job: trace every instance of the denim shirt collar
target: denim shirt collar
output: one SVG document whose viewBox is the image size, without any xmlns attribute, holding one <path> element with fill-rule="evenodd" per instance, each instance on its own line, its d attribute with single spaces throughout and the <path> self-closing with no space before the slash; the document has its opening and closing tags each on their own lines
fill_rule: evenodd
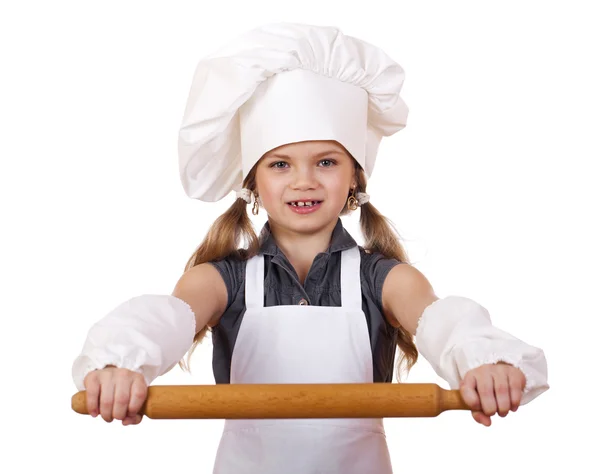
<svg viewBox="0 0 600 474">
<path fill-rule="evenodd" d="M 344 227 L 341 220 L 338 216 L 338 220 L 333 230 L 329 247 L 324 253 L 329 255 L 333 253 L 342 251 L 357 246 L 357 243 Z M 268 220 L 264 225 L 260 233 L 260 240 L 261 244 L 260 249 L 260 253 L 267 255 L 276 256 L 280 251 L 271 232 Z"/>
</svg>

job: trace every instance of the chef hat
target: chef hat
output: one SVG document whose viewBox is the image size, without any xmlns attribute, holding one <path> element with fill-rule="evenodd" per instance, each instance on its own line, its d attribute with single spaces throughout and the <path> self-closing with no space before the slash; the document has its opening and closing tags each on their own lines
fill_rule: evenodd
<svg viewBox="0 0 600 474">
<path fill-rule="evenodd" d="M 279 23 L 264 26 L 246 33 L 217 52 L 200 61 L 195 71 L 179 134 L 178 144 L 180 177 L 188 197 L 210 202 L 220 200 L 231 191 L 239 191 L 247 174 L 266 152 L 282 145 L 311 140 L 336 140 L 358 161 L 368 178 L 372 173 L 380 141 L 405 127 L 408 109 L 399 94 L 404 80 L 404 70 L 380 49 L 356 38 L 344 35 L 338 28 L 286 23 Z"/>
</svg>

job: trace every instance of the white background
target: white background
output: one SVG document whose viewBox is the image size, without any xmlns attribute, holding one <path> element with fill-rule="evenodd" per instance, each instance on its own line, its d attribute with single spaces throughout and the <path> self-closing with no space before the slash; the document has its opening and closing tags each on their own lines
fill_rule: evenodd
<svg viewBox="0 0 600 474">
<path fill-rule="evenodd" d="M 410 108 L 408 127 L 381 145 L 378 163 L 367 188 L 373 204 L 395 223 L 414 264 L 429 278 L 439 297 L 455 294 L 470 297 L 488 308 L 496 325 L 546 351 L 551 389 L 504 420 L 495 416 L 491 429 L 475 423 L 468 412 L 446 412 L 435 418 L 385 420 L 395 472 L 503 473 L 570 469 L 579 473 L 599 472 L 595 454 L 598 436 L 596 349 L 599 312 L 598 183 L 600 83 L 598 15 L 593 1 L 358 1 L 301 1 L 204 2 L 200 1 L 3 2 L 0 12 L 0 148 L 2 328 L 1 472 L 32 472 L 50 469 L 63 473 L 210 472 L 222 426 L 222 421 L 144 419 L 140 425 L 125 427 L 74 413 L 69 405 L 75 390 L 70 369 L 92 324 L 125 299 L 144 293 L 170 293 L 188 258 L 204 236 L 209 224 L 233 202 L 233 194 L 215 205 L 187 199 L 178 180 L 176 136 L 197 61 L 238 34 L 267 22 L 286 21 L 330 25 L 384 48 L 407 72 L 402 96 Z M 191 377 L 176 367 L 154 384 L 213 384 L 210 340 L 194 354 Z M 422 358 L 407 381 L 445 384 Z M 356 215 L 343 221 L 360 244 Z M 263 211 L 254 221 L 258 230 L 266 218 Z"/>
</svg>

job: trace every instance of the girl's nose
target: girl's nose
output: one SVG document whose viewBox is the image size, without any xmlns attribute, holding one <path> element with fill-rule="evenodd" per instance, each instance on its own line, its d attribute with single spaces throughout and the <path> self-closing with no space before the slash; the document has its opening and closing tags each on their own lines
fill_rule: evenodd
<svg viewBox="0 0 600 474">
<path fill-rule="evenodd" d="M 314 189 L 317 185 L 315 174 L 313 170 L 309 169 L 300 168 L 296 170 L 293 176 L 292 183 L 292 188 L 301 190 L 306 189 Z"/>
</svg>

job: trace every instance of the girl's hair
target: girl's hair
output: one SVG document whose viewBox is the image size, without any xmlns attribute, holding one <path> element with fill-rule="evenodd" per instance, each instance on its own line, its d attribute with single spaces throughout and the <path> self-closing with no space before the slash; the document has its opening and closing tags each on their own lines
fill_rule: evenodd
<svg viewBox="0 0 600 474">
<path fill-rule="evenodd" d="M 229 209 L 213 223 L 203 241 L 189 259 L 185 267 L 185 271 L 199 264 L 229 258 L 246 260 L 258 254 L 261 244 L 267 235 L 257 236 L 252 223 L 247 213 L 247 203 L 242 199 L 236 199 Z M 361 206 L 360 227 L 365 241 L 364 248 L 367 252 L 378 252 L 389 258 L 393 258 L 404 263 L 408 263 L 407 255 L 391 222 L 378 211 L 371 203 L 367 202 Z M 410 333 L 400 326 L 396 341 L 401 353 L 396 370 L 398 382 L 403 371 L 407 374 L 416 362 L 418 357 L 418 351 Z M 195 335 L 192 346 L 188 352 L 187 363 L 182 360 L 178 363 L 183 370 L 189 371 L 189 364 L 192 353 L 210 329 L 207 325 Z M 360 165 L 354 160 L 357 184 L 355 193 L 366 192 L 367 179 Z M 243 187 L 249 189 L 254 193 L 256 189 L 256 164 L 243 182 Z M 350 210 L 345 206 L 340 216 L 349 214 Z M 240 248 L 240 240 L 244 243 L 245 247 Z"/>
</svg>

